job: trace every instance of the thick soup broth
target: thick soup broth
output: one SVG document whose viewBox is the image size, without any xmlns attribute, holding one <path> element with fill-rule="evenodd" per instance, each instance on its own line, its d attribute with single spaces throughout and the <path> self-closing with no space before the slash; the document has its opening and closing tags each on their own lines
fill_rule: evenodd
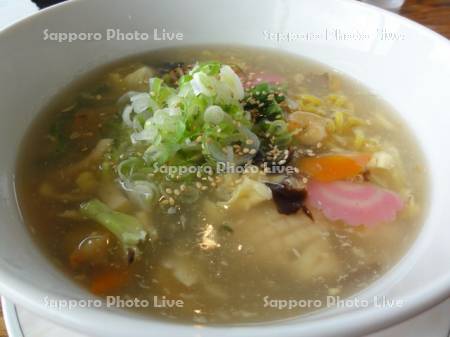
<svg viewBox="0 0 450 337">
<path fill-rule="evenodd" d="M 137 56 L 103 68 L 78 81 L 58 96 L 33 124 L 25 138 L 17 166 L 17 195 L 25 222 L 48 257 L 74 281 L 99 297 L 118 296 L 123 299 L 145 299 L 151 303 L 145 308 L 130 308 L 139 312 L 187 322 L 206 323 L 243 323 L 282 319 L 325 308 L 329 296 L 345 298 L 364 289 L 394 266 L 410 247 L 421 227 L 426 203 L 426 179 L 424 163 L 418 147 L 404 122 L 378 97 L 359 84 L 326 67 L 295 56 L 266 50 L 241 48 L 200 47 L 164 50 Z M 273 300 L 318 300 L 323 304 L 284 309 L 276 308 Z M 166 299 L 180 301 L 176 307 L 159 306 Z"/>
</svg>

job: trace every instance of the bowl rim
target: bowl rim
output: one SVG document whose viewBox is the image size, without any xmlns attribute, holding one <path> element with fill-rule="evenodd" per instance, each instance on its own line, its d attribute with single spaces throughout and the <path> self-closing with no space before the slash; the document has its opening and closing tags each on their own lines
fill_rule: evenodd
<svg viewBox="0 0 450 337">
<path fill-rule="evenodd" d="M 205 326 L 200 328 L 195 326 L 150 319 L 144 323 L 147 327 L 151 325 L 156 329 L 160 329 L 168 334 L 194 336 L 203 335 L 228 336 L 231 330 L 234 336 L 247 336 L 253 332 L 262 337 L 281 335 L 288 337 L 295 337 L 302 333 L 315 336 L 334 336 L 340 332 L 344 332 L 348 336 L 355 336 L 375 332 L 391 326 L 417 315 L 440 303 L 450 297 L 450 271 L 440 278 L 429 283 L 418 292 L 403 299 L 409 304 L 401 307 L 390 307 L 379 310 L 374 307 L 364 308 L 330 317 L 307 322 L 293 323 L 288 321 L 263 323 L 245 326 Z M 85 332 L 90 331 L 96 334 L 109 333 L 114 336 L 118 335 L 117 327 L 98 324 L 97 320 L 82 320 L 80 314 L 97 314 L 102 313 L 112 319 L 116 318 L 124 320 L 125 316 L 115 312 L 107 312 L 103 310 L 82 308 L 68 312 L 46 307 L 42 303 L 42 298 L 50 294 L 0 269 L 0 291 L 5 297 L 58 324 L 62 324 L 77 331 Z M 440 34 L 412 20 L 395 13 L 362 2 L 352 1 L 351 6 L 360 6 L 374 12 L 382 13 L 402 22 L 413 29 L 425 34 L 450 48 L 450 41 Z M 28 16 L 0 30 L 0 36 L 12 33 L 19 27 L 33 21 L 37 17 L 41 17 L 55 13 L 62 8 L 73 6 L 88 0 L 70 0 L 43 9 Z M 333 0 L 337 2 L 349 4 L 350 0 Z M 371 319 L 368 323 L 362 319 L 370 315 Z M 62 299 L 59 295 L 51 294 L 56 299 Z"/>
</svg>

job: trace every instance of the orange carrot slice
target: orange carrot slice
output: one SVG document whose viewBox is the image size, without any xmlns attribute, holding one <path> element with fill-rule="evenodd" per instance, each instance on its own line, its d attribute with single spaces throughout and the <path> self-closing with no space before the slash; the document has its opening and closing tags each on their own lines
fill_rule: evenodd
<svg viewBox="0 0 450 337">
<path fill-rule="evenodd" d="M 95 277 L 92 282 L 90 288 L 91 292 L 98 295 L 107 295 L 119 289 L 125 285 L 129 278 L 129 274 L 128 274 L 127 270 L 121 269 L 111 269 Z"/>
<path fill-rule="evenodd" d="M 303 158 L 299 161 L 298 166 L 299 170 L 317 181 L 326 182 L 349 179 L 363 172 L 371 156 L 370 154 L 350 154 L 348 155 L 327 155 L 316 157 Z"/>
</svg>

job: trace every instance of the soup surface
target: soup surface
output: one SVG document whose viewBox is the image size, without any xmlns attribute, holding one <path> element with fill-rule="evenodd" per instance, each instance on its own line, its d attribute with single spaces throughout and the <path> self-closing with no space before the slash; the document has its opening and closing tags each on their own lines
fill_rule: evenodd
<svg viewBox="0 0 450 337">
<path fill-rule="evenodd" d="M 367 287 L 391 268 L 411 245 L 420 228 L 426 203 L 425 168 L 419 149 L 404 123 L 381 100 L 359 84 L 325 67 L 291 55 L 259 49 L 209 47 L 162 50 L 128 59 L 101 69 L 77 82 L 56 98 L 34 123 L 24 141 L 17 168 L 17 195 L 26 224 L 50 258 L 75 281 L 96 295 L 141 301 L 132 310 L 186 322 L 207 323 L 241 323 L 283 319 L 326 307 L 330 297 L 345 298 Z M 310 301 L 311 305 L 299 305 L 300 301 Z M 290 307 L 283 307 L 286 300 L 292 301 Z"/>
</svg>

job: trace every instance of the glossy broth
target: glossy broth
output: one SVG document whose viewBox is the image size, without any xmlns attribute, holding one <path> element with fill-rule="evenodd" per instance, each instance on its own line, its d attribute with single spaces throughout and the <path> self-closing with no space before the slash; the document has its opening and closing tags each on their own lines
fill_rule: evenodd
<svg viewBox="0 0 450 337">
<path fill-rule="evenodd" d="M 109 295 L 150 300 L 148 308 L 132 308 L 138 312 L 186 322 L 209 323 L 246 323 L 282 319 L 325 308 L 328 295 L 345 298 L 364 289 L 391 269 L 408 250 L 421 228 L 426 207 L 426 170 L 417 143 L 405 124 L 387 104 L 360 84 L 327 67 L 296 56 L 273 51 L 235 47 L 183 48 L 157 51 L 127 59 L 100 69 L 76 82 L 55 98 L 39 116 L 24 139 L 17 167 L 17 194 L 24 219 L 36 241 L 49 258 L 74 281 L 92 292 L 104 297 Z M 115 184 L 117 176 L 104 174 L 99 165 L 83 168 L 87 182 L 93 176 L 96 181 L 83 184 L 83 177 L 69 175 L 70 168 L 87 156 L 101 139 L 120 137 L 113 126 L 121 120 L 121 106 L 116 101 L 129 90 L 144 91 L 148 88 L 146 80 L 130 86 L 124 78 L 144 65 L 160 71 L 171 62 L 193 63 L 209 60 L 236 65 L 244 72 L 265 71 L 278 74 L 286 80 L 287 96 L 303 102 L 303 108 L 323 110 L 330 119 L 335 118 L 335 106 L 314 106 L 308 94 L 325 102 L 325 96 L 335 93 L 345 96 L 351 104 L 350 115 L 365 122 L 357 129 L 364 132 L 363 146 L 354 129 L 326 139 L 318 146 L 302 148 L 316 155 L 333 151 L 354 151 L 357 147 L 369 152 L 392 151 L 399 155 L 396 171 L 376 169 L 359 177 L 402 194 L 406 205 L 394 221 L 369 228 L 362 226 L 354 227 L 328 220 L 317 210 L 311 210 L 314 221 L 302 212 L 291 215 L 279 214 L 272 200 L 265 201 L 247 210 L 230 211 L 215 204 L 216 190 L 201 190 L 198 200 L 194 204 L 176 206 L 176 212 L 170 215 L 166 208 L 143 212 L 133 202 L 124 209 L 124 213 L 143 215 L 157 233 L 157 238 L 140 243 L 140 253 L 124 262 L 119 242 L 109 231 L 94 221 L 80 217 L 77 212 L 81 203 L 98 195 L 102 185 Z M 126 268 L 126 280 L 116 280 L 121 286 L 106 292 L 93 287 L 93 282 L 107 272 Z M 271 300 L 320 300 L 323 306 L 299 307 L 281 310 L 267 303 Z M 105 241 L 97 247 L 93 245 L 95 259 L 85 264 L 83 258 L 72 253 L 82 244 L 97 239 Z M 164 299 L 182 300 L 183 307 L 163 308 L 155 306 L 155 296 L 160 302 Z"/>
</svg>

